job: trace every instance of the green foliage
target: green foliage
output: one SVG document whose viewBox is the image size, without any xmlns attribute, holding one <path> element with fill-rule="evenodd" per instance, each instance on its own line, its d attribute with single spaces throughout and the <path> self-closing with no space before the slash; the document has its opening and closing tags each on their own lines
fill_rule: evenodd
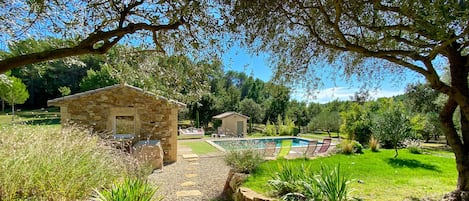
<svg viewBox="0 0 469 201">
<path fill-rule="evenodd" d="M 11 105 L 19 104 L 23 104 L 29 97 L 29 94 L 27 90 L 26 86 L 22 81 L 22 80 L 13 76 L 7 78 L 11 81 L 11 85 L 6 85 L 6 89 L 7 89 L 3 98 L 5 101 Z"/>
<path fill-rule="evenodd" d="M 113 85 L 119 83 L 117 79 L 113 77 L 113 68 L 108 64 L 102 64 L 101 66 L 100 64 L 100 69 L 96 71 L 94 69 L 90 69 L 86 71 L 86 76 L 81 80 L 79 84 L 80 88 L 80 91 L 86 91 L 104 87 Z"/>
<path fill-rule="evenodd" d="M 340 128 L 341 124 L 341 118 L 339 114 L 339 112 L 335 111 L 323 110 L 323 111 L 313 118 L 309 124 L 308 127 L 313 128 L 317 130 L 319 129 L 323 131 L 327 131 L 330 138 L 330 132 L 338 132 Z"/>
<path fill-rule="evenodd" d="M 0 140 L 2 147 L 0 151 L 0 166 L 2 170 L 0 174 L 0 200 L 30 199 L 35 200 L 86 200 L 93 189 L 109 185 L 115 180 L 134 174 L 134 170 L 139 169 L 130 157 L 107 145 L 97 137 L 93 136 L 86 132 L 75 129 L 64 129 L 39 126 L 29 126 L 15 125 L 14 127 L 0 128 Z"/>
<path fill-rule="evenodd" d="M 295 126 L 294 122 L 287 116 L 284 121 L 283 123 L 278 125 L 279 130 L 279 134 L 283 136 L 290 136 L 294 134 L 294 130 Z M 280 120 L 281 122 L 281 118 L 279 118 Z"/>
<path fill-rule="evenodd" d="M 264 130 L 264 133 L 269 136 L 273 136 L 277 135 L 277 129 L 275 124 L 271 123 L 270 124 L 270 120 L 267 120 L 266 126 Z"/>
<path fill-rule="evenodd" d="M 121 183 L 115 182 L 110 189 L 105 189 L 100 191 L 95 189 L 95 194 L 91 200 L 98 201 L 146 201 L 159 200 L 163 200 L 162 196 L 156 199 L 153 198 L 158 189 L 153 187 L 145 181 L 142 181 L 138 179 L 131 179 L 127 178 Z"/>
<path fill-rule="evenodd" d="M 295 100 L 291 100 L 293 101 L 290 101 L 289 106 L 287 112 L 287 117 L 288 117 L 294 121 L 294 124 L 298 126 L 298 132 L 302 132 L 301 129 L 302 126 L 307 126 L 308 122 L 309 123 L 307 111 L 307 104 L 304 102 L 299 102 Z"/>
<path fill-rule="evenodd" d="M 25 103 L 29 96 L 26 86 L 22 81 L 22 80 L 13 76 L 7 76 L 4 81 L 0 82 L 0 90 L 3 92 L 0 92 L 0 98 L 5 101 L 10 105 L 11 105 L 12 115 L 12 121 L 14 121 L 15 111 L 15 104 L 21 104 Z"/>
<path fill-rule="evenodd" d="M 428 84 L 417 83 L 415 84 L 409 84 L 406 88 L 404 104 L 409 111 L 417 113 L 423 113 L 423 114 L 431 112 L 438 112 L 440 107 L 436 104 L 436 100 L 438 97 L 439 93 L 431 88 Z"/>
<path fill-rule="evenodd" d="M 71 93 L 75 93 L 79 91 L 79 84 L 82 78 L 85 76 L 88 69 L 99 69 L 99 65 L 103 62 L 103 57 L 98 55 L 94 55 L 92 56 L 81 56 L 63 59 L 59 59 L 43 63 L 24 66 L 20 68 L 16 68 L 11 70 L 12 75 L 21 79 L 27 86 L 30 97 L 25 103 L 25 106 L 31 108 L 38 108 L 45 107 L 48 100 L 62 96 L 60 92 L 57 89 L 62 86 L 67 86 L 71 89 Z M 56 38 L 38 39 L 38 40 L 31 38 L 13 43 L 9 43 L 9 47 L 12 54 L 19 55 L 36 52 L 45 51 L 67 45 L 73 45 L 75 40 L 69 41 Z"/>
<path fill-rule="evenodd" d="M 264 114 L 265 112 L 263 108 L 252 99 L 248 98 L 246 98 L 239 103 L 240 105 L 240 111 L 241 113 L 250 117 L 249 120 L 249 133 L 252 133 L 252 124 L 255 123 L 259 123 L 263 120 Z"/>
<path fill-rule="evenodd" d="M 417 114 L 413 117 L 410 120 L 412 128 L 412 131 L 415 132 L 416 137 L 422 139 L 426 142 L 428 142 L 433 136 L 436 140 L 440 135 L 443 135 L 443 131 L 442 128 L 440 120 L 439 122 L 438 114 L 433 112 L 430 112 L 426 114 Z"/>
<path fill-rule="evenodd" d="M 400 144 L 402 144 L 404 140 L 411 138 L 413 135 L 411 131 L 411 126 L 410 121 L 407 115 L 401 112 L 403 106 L 397 103 L 396 104 L 392 104 L 387 108 L 383 108 L 382 111 L 374 116 L 372 125 L 371 129 L 376 136 L 384 145 L 389 144 L 395 149 L 395 157 L 397 157 Z"/>
<path fill-rule="evenodd" d="M 312 163 L 303 163 L 300 165 L 295 165 L 288 162 L 278 163 L 277 169 L 270 170 L 274 173 L 271 180 L 268 181 L 269 186 L 273 189 L 274 194 L 282 198 L 282 200 L 327 200 L 336 201 L 347 200 L 348 190 L 347 184 L 349 180 L 347 176 L 342 173 L 338 164 L 334 169 L 322 165 L 319 171 L 315 170 L 311 164 Z"/>
<path fill-rule="evenodd" d="M 63 87 L 59 87 L 58 90 L 61 94 L 63 96 L 65 96 L 70 95 L 71 91 L 71 90 L 70 88 L 66 86 L 61 86 Z"/>
<path fill-rule="evenodd" d="M 262 155 L 256 150 L 248 148 L 249 149 L 235 150 L 229 150 L 225 155 L 225 161 L 234 171 L 242 173 L 250 173 L 260 165 L 263 161 Z"/>
<path fill-rule="evenodd" d="M 407 147 L 407 148 L 410 153 L 416 154 L 420 154 L 422 153 L 422 149 L 418 146 L 412 145 L 408 146 Z"/>
<path fill-rule="evenodd" d="M 351 139 L 356 140 L 362 144 L 367 143 L 371 135 L 370 124 L 371 126 L 370 116 L 369 111 L 363 106 L 357 103 L 353 103 L 349 109 L 340 113 L 342 120 L 342 124 L 340 127 L 340 132 L 348 134 L 350 140 Z"/>
<path fill-rule="evenodd" d="M 268 100 L 264 101 L 264 106 L 263 106 L 266 110 L 264 119 L 268 119 L 273 120 L 275 119 L 278 123 L 278 117 L 284 117 L 288 107 L 288 103 L 290 99 L 290 89 L 284 85 L 280 85 L 269 82 L 268 84 L 267 82 L 266 90 L 269 96 Z"/>
<path fill-rule="evenodd" d="M 321 166 L 319 174 L 319 178 L 316 179 L 318 184 L 318 186 L 322 193 L 325 200 L 332 201 L 347 201 L 348 191 L 349 176 L 345 174 L 341 171 L 340 164 L 339 164 L 333 169 L 326 166 Z"/>
</svg>

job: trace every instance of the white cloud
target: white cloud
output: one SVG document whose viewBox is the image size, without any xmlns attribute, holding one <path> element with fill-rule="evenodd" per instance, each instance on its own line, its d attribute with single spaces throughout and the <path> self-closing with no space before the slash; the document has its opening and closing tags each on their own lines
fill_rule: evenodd
<svg viewBox="0 0 469 201">
<path fill-rule="evenodd" d="M 331 87 L 333 88 L 328 88 L 311 93 L 307 93 L 306 89 L 297 89 L 292 92 L 292 99 L 296 99 L 296 100 L 308 102 L 325 103 L 330 102 L 337 99 L 345 101 L 346 100 L 350 100 L 350 97 L 354 95 L 355 91 L 356 92 L 360 90 L 358 88 L 338 87 Z M 395 91 L 389 90 L 383 90 L 379 89 L 379 90 L 370 91 L 370 96 L 374 99 L 382 97 L 390 97 L 405 93 L 401 91 L 397 90 Z"/>
</svg>

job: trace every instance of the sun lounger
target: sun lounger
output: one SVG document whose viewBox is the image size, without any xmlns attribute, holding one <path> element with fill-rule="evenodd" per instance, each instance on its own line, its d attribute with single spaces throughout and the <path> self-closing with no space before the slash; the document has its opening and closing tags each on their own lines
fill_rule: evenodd
<svg viewBox="0 0 469 201">
<path fill-rule="evenodd" d="M 318 149 L 318 153 L 326 153 L 328 150 L 331 144 L 332 139 L 330 138 L 325 138 L 324 140 L 323 138 L 323 142 L 319 150 Z"/>
<path fill-rule="evenodd" d="M 310 141 L 309 140 L 307 148 L 304 153 L 304 156 L 309 157 L 314 156 L 315 154 L 316 149 L 318 144 L 318 141 L 314 140 Z"/>
<path fill-rule="evenodd" d="M 264 158 L 271 159 L 275 159 L 276 154 L 277 156 L 276 149 L 277 151 L 276 146 L 276 142 L 272 141 L 273 142 L 266 142 L 264 145 Z"/>
<path fill-rule="evenodd" d="M 292 146 L 286 158 L 290 158 L 307 157 L 311 157 L 315 155 L 315 153 L 317 146 L 318 142 L 314 140 L 310 141 L 309 141 L 307 146 L 294 147 Z"/>
<path fill-rule="evenodd" d="M 205 133 L 203 129 L 204 128 L 194 128 L 190 127 L 192 128 L 183 129 L 179 129 L 179 137 L 182 138 L 190 139 L 191 138 L 203 138 Z"/>
</svg>

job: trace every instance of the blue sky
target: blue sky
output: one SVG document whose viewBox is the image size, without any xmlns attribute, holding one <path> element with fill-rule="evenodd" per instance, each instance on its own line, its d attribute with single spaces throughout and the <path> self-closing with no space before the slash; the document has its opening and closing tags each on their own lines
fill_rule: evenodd
<svg viewBox="0 0 469 201">
<path fill-rule="evenodd" d="M 269 66 L 268 55 L 262 54 L 258 56 L 250 54 L 247 49 L 238 46 L 234 46 L 223 56 L 224 70 L 232 70 L 244 72 L 248 75 L 252 75 L 257 78 L 267 81 L 272 78 L 272 70 Z M 346 81 L 345 78 L 336 77 L 335 80 L 326 78 L 328 76 L 324 76 L 322 86 L 314 95 L 315 97 L 308 96 L 305 89 L 299 88 L 294 88 L 291 95 L 292 99 L 301 100 L 299 101 L 326 103 L 336 99 L 343 100 L 349 100 L 352 95 L 356 92 L 361 84 L 360 80 L 356 80 Z M 403 94 L 408 83 L 414 83 L 418 81 L 423 82 L 424 80 L 422 76 L 408 70 L 402 75 L 395 75 L 389 74 L 382 80 L 378 82 L 380 86 L 375 90 L 371 90 L 370 93 L 373 98 L 384 97 L 390 97 L 396 95 Z"/>
</svg>

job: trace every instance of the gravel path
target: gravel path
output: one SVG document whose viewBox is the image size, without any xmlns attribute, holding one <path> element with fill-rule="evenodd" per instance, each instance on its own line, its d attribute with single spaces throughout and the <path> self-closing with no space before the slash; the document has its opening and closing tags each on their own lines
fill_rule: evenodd
<svg viewBox="0 0 469 201">
<path fill-rule="evenodd" d="M 160 187 L 157 194 L 165 196 L 164 201 L 196 201 L 200 200 L 207 201 L 222 201 L 221 194 L 230 168 L 224 163 L 222 154 L 202 155 L 196 158 L 187 158 L 185 159 L 181 156 L 188 154 L 192 154 L 192 150 L 190 148 L 182 146 L 178 143 L 178 162 L 164 166 L 162 171 L 158 171 L 149 176 L 149 182 L 150 182 Z M 184 193 L 188 193 L 192 195 L 183 196 Z"/>
</svg>

